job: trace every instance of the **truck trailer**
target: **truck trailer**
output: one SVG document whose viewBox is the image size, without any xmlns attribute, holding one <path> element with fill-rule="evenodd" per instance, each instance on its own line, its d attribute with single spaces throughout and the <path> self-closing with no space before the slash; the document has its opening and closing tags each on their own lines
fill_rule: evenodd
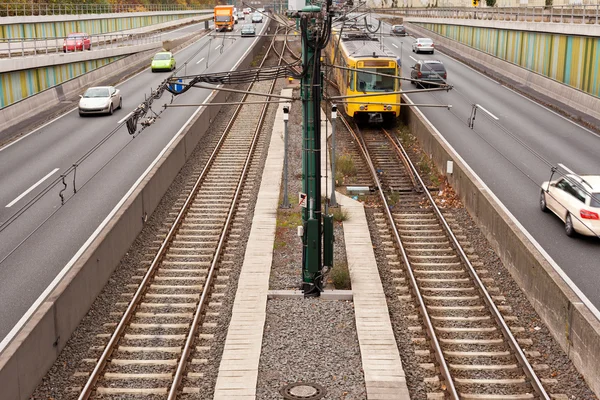
<svg viewBox="0 0 600 400">
<path fill-rule="evenodd" d="M 232 31 L 234 26 L 234 5 L 217 5 L 214 9 L 214 17 L 215 29 L 218 31 Z"/>
</svg>

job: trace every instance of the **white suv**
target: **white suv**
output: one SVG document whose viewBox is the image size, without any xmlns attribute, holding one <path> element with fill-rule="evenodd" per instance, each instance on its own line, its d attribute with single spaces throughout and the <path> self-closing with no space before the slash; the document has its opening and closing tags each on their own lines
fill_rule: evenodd
<svg viewBox="0 0 600 400">
<path fill-rule="evenodd" d="M 542 182 L 539 202 L 541 210 L 545 212 L 551 211 L 564 221 L 565 225 L 565 231 L 568 236 L 574 236 L 576 232 L 582 235 L 600 237 L 600 176 L 581 176 L 574 174 L 568 174 L 552 181 Z"/>
</svg>

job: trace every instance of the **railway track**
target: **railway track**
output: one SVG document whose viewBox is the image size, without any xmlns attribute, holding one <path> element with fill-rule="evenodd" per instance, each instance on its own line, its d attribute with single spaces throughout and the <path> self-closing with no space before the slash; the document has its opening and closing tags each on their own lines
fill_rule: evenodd
<svg viewBox="0 0 600 400">
<path fill-rule="evenodd" d="M 261 132 L 268 105 L 259 103 L 265 98 L 246 94 L 241 101 L 249 103 L 238 106 L 205 166 L 178 201 L 154 243 L 149 244 L 146 265 L 122 296 L 127 300 L 116 305 L 120 318 L 119 322 L 105 325 L 113 332 L 99 335 L 104 344 L 90 350 L 102 353 L 96 358 L 86 359 L 95 365 L 91 373 L 83 371 L 75 375 L 88 376 L 79 396 L 80 400 L 91 398 L 163 398 L 172 399 L 200 393 L 200 381 L 204 376 L 203 369 L 209 361 L 212 333 L 229 279 L 230 265 L 234 262 L 241 228 L 260 163 L 260 150 L 265 139 Z M 246 90 L 272 94 L 276 81 L 251 83 Z M 275 46 L 275 35 L 260 65 L 264 65 Z M 283 49 L 278 56 L 280 64 L 284 53 Z"/>
<path fill-rule="evenodd" d="M 420 315 L 409 315 L 409 329 L 426 385 L 427 399 L 551 399 L 545 387 L 551 388 L 556 382 L 552 377 L 539 379 L 537 370 L 547 374 L 547 366 L 541 363 L 539 353 L 532 349 L 533 343 L 509 306 L 500 305 L 504 299 L 482 263 L 461 244 L 466 238 L 452 228 L 453 222 L 442 214 L 398 139 L 382 129 L 372 129 L 361 132 L 354 128 L 342 117 L 342 121 L 353 137 L 378 189 L 383 211 L 375 214 L 375 222 L 383 239 L 397 291 L 394 295 L 404 302 L 415 302 Z M 552 393 L 552 399 L 565 396 Z"/>
</svg>

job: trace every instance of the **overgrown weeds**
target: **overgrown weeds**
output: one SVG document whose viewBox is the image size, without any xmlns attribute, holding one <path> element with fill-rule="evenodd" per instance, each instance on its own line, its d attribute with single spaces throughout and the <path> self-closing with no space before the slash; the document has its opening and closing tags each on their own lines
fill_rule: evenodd
<svg viewBox="0 0 600 400">
<path fill-rule="evenodd" d="M 330 275 L 330 279 L 336 289 L 341 290 L 347 290 L 351 289 L 351 282 L 350 275 L 347 262 L 336 262 L 333 267 Z"/>
</svg>

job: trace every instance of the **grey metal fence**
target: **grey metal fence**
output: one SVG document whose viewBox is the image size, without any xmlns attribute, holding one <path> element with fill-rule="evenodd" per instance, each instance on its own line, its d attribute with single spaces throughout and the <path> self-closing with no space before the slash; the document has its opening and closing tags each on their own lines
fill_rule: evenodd
<svg viewBox="0 0 600 400">
<path fill-rule="evenodd" d="M 161 34 L 153 33 L 125 34 L 114 34 L 90 35 L 89 47 L 87 42 L 81 44 L 78 43 L 66 42 L 66 37 L 53 37 L 42 39 L 26 39 L 20 38 L 0 39 L 0 58 L 24 57 L 57 53 L 67 53 L 88 51 L 153 43 L 162 43 L 162 39 Z"/>
<path fill-rule="evenodd" d="M 535 7 L 531 6 L 513 7 L 464 7 L 442 8 L 403 8 L 384 10 L 374 10 L 374 11 L 390 13 L 400 16 L 435 18 L 469 19 L 486 20 L 515 21 L 527 22 L 548 23 L 581 24 L 585 24 L 598 25 L 600 18 L 600 4 L 594 4 L 591 5 L 541 6 Z"/>
<path fill-rule="evenodd" d="M 212 10 L 212 7 L 202 6 L 185 6 L 174 4 L 151 4 L 147 5 L 135 4 L 80 4 L 76 3 L 70 4 L 58 4 L 36 3 L 32 2 L 27 3 L 17 2 L 0 3 L 0 17 L 13 16 L 29 16 L 62 15 L 96 14 L 117 13 L 148 12 L 171 11 L 185 11 Z"/>
</svg>

